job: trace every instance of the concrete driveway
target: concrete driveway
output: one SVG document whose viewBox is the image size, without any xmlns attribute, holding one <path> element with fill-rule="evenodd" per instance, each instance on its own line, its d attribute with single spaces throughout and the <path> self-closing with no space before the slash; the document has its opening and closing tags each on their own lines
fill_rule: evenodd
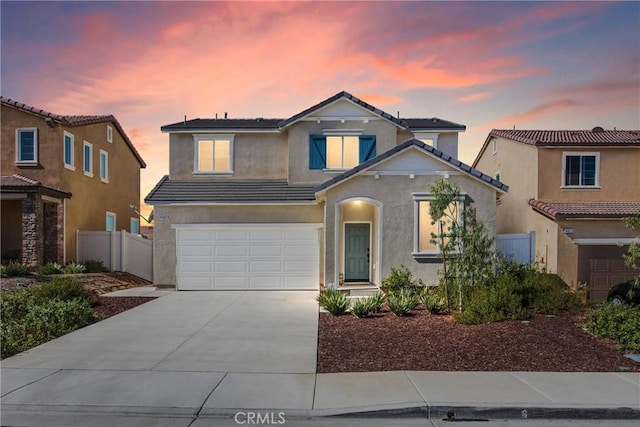
<svg viewBox="0 0 640 427">
<path fill-rule="evenodd" d="M 168 295 L 5 360 L 1 363 L 3 368 L 78 369 L 85 370 L 226 372 L 243 373 L 315 373 L 316 369 L 318 307 L 314 291 L 215 291 L 211 292 L 174 292 Z"/>
</svg>

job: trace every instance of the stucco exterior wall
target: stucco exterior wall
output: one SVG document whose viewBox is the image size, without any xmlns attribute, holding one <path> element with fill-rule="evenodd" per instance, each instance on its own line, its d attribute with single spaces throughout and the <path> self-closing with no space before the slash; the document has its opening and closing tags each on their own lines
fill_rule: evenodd
<svg viewBox="0 0 640 427">
<path fill-rule="evenodd" d="M 491 142 L 475 167 L 479 170 L 493 177 L 500 173 L 502 182 L 509 186 L 508 193 L 500 196 L 500 201 L 496 209 L 496 230 L 497 234 L 514 233 L 525 233 L 534 230 L 535 219 L 531 207 L 527 204 L 528 199 L 537 197 L 538 187 L 538 152 L 535 147 L 510 141 L 503 138 L 497 138 L 497 151 L 494 155 Z"/>
<path fill-rule="evenodd" d="M 164 206 L 160 205 L 155 207 L 154 238 L 154 284 L 176 286 L 176 231 L 172 228 L 172 224 L 201 224 L 224 223 L 323 223 L 323 205 L 270 206 L 266 205 L 258 206 Z M 323 263 L 323 257 L 320 255 L 321 271 L 320 281 L 322 282 Z M 319 233 L 320 242 L 324 231 L 320 228 Z"/>
<path fill-rule="evenodd" d="M 120 133 L 112 123 L 103 123 L 73 127 L 67 127 L 57 123 L 53 128 L 47 125 L 44 118 L 3 105 L 2 110 L 2 152 L 1 163 L 3 175 L 19 174 L 41 182 L 45 185 L 61 189 L 72 194 L 71 199 L 66 200 L 65 249 L 67 262 L 76 260 L 76 230 L 106 230 L 106 211 L 116 213 L 116 229 L 130 231 L 130 219 L 137 216 L 129 205 L 140 207 L 140 164 Z M 15 165 L 15 131 L 17 127 L 38 127 L 38 165 L 25 167 Z M 74 162 L 75 170 L 66 169 L 63 162 L 63 140 L 64 130 L 74 135 Z M 89 177 L 83 173 L 83 141 L 93 144 L 92 162 L 93 166 L 93 176 Z M 100 178 L 100 149 L 108 152 L 108 182 L 102 182 Z M 112 143 L 107 142 L 107 126 L 112 126 Z"/>
<path fill-rule="evenodd" d="M 457 159 L 458 157 L 458 132 L 448 132 L 446 133 L 440 133 L 438 136 L 437 145 L 437 149 L 442 152 L 451 156 Z"/>
<path fill-rule="evenodd" d="M 437 270 L 441 268 L 441 261 L 425 262 L 418 262 L 412 255 L 414 247 L 414 211 L 415 205 L 413 193 L 428 194 L 428 185 L 436 181 L 437 176 L 416 176 L 413 180 L 407 175 L 384 175 L 376 179 L 370 175 L 360 175 L 326 191 L 326 259 L 325 276 L 327 281 L 337 280 L 340 266 L 335 263 L 335 237 L 332 232 L 335 226 L 335 207 L 340 201 L 355 197 L 365 197 L 378 201 L 382 206 L 379 215 L 380 230 L 382 234 L 381 265 L 375 265 L 381 279 L 389 275 L 391 267 L 398 267 L 403 264 L 409 268 L 417 279 L 421 279 L 428 284 L 438 284 Z M 495 229 L 495 190 L 465 175 L 454 175 L 449 178 L 458 184 L 474 201 L 478 220 L 484 222 L 489 232 L 493 233 Z"/>
<path fill-rule="evenodd" d="M 600 201 L 640 201 L 640 147 L 615 148 L 601 147 L 587 148 L 589 147 L 577 148 L 538 148 L 539 156 L 539 184 L 538 198 L 544 200 Z M 563 154 L 573 152 L 595 152 L 600 154 L 599 189 L 574 189 L 562 188 Z"/>
<path fill-rule="evenodd" d="M 210 179 L 214 177 L 221 180 L 228 179 L 232 180 L 243 179 L 287 179 L 287 134 L 266 134 L 235 134 L 233 145 L 233 174 L 224 175 L 216 174 L 194 174 L 195 160 L 195 144 L 193 134 L 170 134 L 170 168 L 169 173 L 173 179 Z"/>
<path fill-rule="evenodd" d="M 380 154 L 391 149 L 397 145 L 397 126 L 385 120 L 370 120 L 367 124 L 360 120 L 346 120 L 344 124 L 339 121 L 331 121 L 318 123 L 314 121 L 303 121 L 293 124 L 289 129 L 289 150 L 288 154 L 289 172 L 289 182 L 293 184 L 319 184 L 337 175 L 335 172 L 325 172 L 321 170 L 309 170 L 309 136 L 315 134 L 322 134 L 325 129 L 353 129 L 362 130 L 365 135 L 376 135 L 376 153 Z"/>
</svg>

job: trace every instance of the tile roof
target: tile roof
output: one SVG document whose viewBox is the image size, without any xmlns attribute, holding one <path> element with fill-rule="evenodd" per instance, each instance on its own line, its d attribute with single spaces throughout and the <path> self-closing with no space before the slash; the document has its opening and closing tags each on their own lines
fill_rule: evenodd
<svg viewBox="0 0 640 427">
<path fill-rule="evenodd" d="M 239 118 L 229 119 L 217 118 L 193 119 L 166 125 L 161 127 L 161 131 L 168 132 L 203 130 L 209 129 L 214 130 L 280 130 L 318 110 L 342 98 L 347 99 L 404 129 L 412 131 L 439 130 L 449 130 L 464 131 L 467 126 L 435 117 L 431 118 L 398 118 L 365 102 L 345 91 L 343 91 L 287 119 L 271 118 Z"/>
<path fill-rule="evenodd" d="M 101 123 L 113 123 L 116 128 L 120 133 L 127 144 L 140 164 L 142 168 L 146 168 L 146 164 L 118 121 L 113 115 L 60 115 L 36 108 L 5 97 L 0 96 L 0 103 L 24 111 L 46 118 L 51 119 L 68 127 L 76 127 Z"/>
<path fill-rule="evenodd" d="M 503 137 L 527 144 L 538 146 L 558 146 L 585 145 L 606 146 L 611 145 L 615 146 L 626 145 L 640 145 L 640 130 L 530 130 L 507 130 L 495 129 L 490 132 L 489 137 L 494 136 Z"/>
<path fill-rule="evenodd" d="M 314 186 L 304 185 L 290 185 L 284 180 L 248 180 L 238 181 L 205 179 L 174 180 L 165 175 L 145 198 L 145 202 L 156 205 L 171 203 L 195 203 L 199 202 L 214 203 L 278 203 L 315 202 Z"/>
<path fill-rule="evenodd" d="M 64 198 L 71 198 L 71 193 L 52 187 L 44 185 L 40 182 L 17 174 L 6 176 L 0 176 L 0 188 L 2 193 L 20 193 L 38 191 L 42 191 L 45 193 Z"/>
<path fill-rule="evenodd" d="M 413 146 L 417 147 L 432 154 L 434 156 L 440 158 L 457 169 L 469 175 L 490 185 L 503 192 L 507 192 L 509 187 L 505 184 L 458 160 L 416 139 L 410 139 L 392 149 L 385 152 L 331 179 L 316 187 L 316 191 L 321 191 L 355 175 L 362 171 L 384 160 L 401 151 Z"/>
<path fill-rule="evenodd" d="M 528 204 L 535 210 L 554 219 L 587 218 L 620 218 L 630 216 L 640 212 L 640 201 L 586 201 L 576 202 L 536 200 L 532 198 L 528 200 Z"/>
</svg>

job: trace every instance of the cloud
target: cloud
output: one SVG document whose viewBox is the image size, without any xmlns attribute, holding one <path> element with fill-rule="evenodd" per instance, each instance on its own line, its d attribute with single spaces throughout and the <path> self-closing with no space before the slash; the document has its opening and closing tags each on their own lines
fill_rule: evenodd
<svg viewBox="0 0 640 427">
<path fill-rule="evenodd" d="M 487 98 L 491 95 L 490 94 L 489 92 L 477 92 L 457 98 L 457 102 L 460 103 L 470 103 L 479 101 Z"/>
</svg>

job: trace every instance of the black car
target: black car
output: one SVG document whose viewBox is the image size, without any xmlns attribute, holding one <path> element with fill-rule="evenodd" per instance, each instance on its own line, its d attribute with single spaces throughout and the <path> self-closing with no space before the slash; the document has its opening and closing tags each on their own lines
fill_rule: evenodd
<svg viewBox="0 0 640 427">
<path fill-rule="evenodd" d="M 633 286 L 634 279 L 621 283 L 613 287 L 609 292 L 607 296 L 607 300 L 617 305 L 624 303 L 635 304 L 640 304 L 640 287 Z"/>
</svg>

